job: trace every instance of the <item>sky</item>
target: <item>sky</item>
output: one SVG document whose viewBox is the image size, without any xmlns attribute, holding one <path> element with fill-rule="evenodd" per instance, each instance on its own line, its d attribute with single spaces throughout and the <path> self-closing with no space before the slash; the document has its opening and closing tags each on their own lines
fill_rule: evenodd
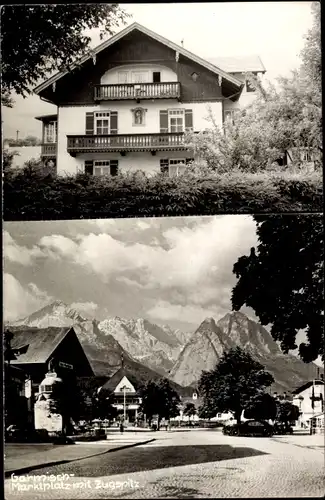
<svg viewBox="0 0 325 500">
<path fill-rule="evenodd" d="M 237 280 L 232 271 L 234 263 L 243 255 L 249 255 L 251 247 L 257 246 L 256 223 L 250 215 L 221 215 L 219 216 L 156 218 L 82 220 L 68 221 L 49 221 L 3 222 L 3 246 L 4 266 L 3 285 L 4 321 L 14 321 L 25 317 L 56 300 L 62 301 L 86 317 L 101 320 L 117 316 L 128 319 L 144 318 L 155 324 L 164 325 L 187 332 L 194 332 L 205 318 L 212 317 L 217 321 L 231 310 L 231 291 Z M 244 306 L 241 311 L 258 322 L 253 310 Z M 298 332 L 297 343 L 305 340 L 305 332 Z M 323 366 L 319 358 L 316 363 Z"/>
<path fill-rule="evenodd" d="M 213 317 L 217 320 L 231 310 L 231 290 L 236 281 L 232 271 L 233 265 L 241 255 L 247 254 L 256 243 L 256 227 L 252 216 L 228 216 L 96 220 L 84 221 L 4 222 L 4 319 L 10 321 L 22 318 L 55 300 L 60 300 L 74 307 L 86 316 L 100 320 L 109 317 L 136 318 L 143 317 L 156 324 L 164 324 L 187 331 L 194 331 L 206 317 Z"/>
<path fill-rule="evenodd" d="M 273 81 L 278 75 L 289 75 L 291 70 L 300 65 L 299 55 L 304 43 L 303 37 L 312 25 L 311 2 L 289 1 L 291 2 L 211 2 L 144 4 L 124 4 L 124 9 L 132 15 L 127 24 L 137 22 L 178 44 L 184 39 L 184 47 L 202 58 L 259 54 L 267 70 L 266 78 Z M 41 123 L 33 118 L 39 115 L 56 112 L 56 107 L 40 100 L 39 96 L 33 95 L 25 99 L 17 96 L 15 107 L 11 109 L 3 108 L 3 124 L 4 138 L 15 137 L 18 129 L 20 138 L 30 135 L 41 137 Z M 93 30 L 89 33 L 92 38 L 92 48 L 100 43 L 99 30 Z"/>
</svg>

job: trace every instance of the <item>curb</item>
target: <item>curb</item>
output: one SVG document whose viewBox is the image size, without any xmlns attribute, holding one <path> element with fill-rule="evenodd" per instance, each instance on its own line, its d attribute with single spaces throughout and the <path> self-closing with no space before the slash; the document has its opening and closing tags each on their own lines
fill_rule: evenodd
<svg viewBox="0 0 325 500">
<path fill-rule="evenodd" d="M 24 467 L 17 469 L 13 469 L 5 471 L 5 478 L 9 478 L 13 474 L 17 475 L 21 475 L 25 473 L 28 473 L 34 470 L 57 465 L 60 465 L 94 457 L 121 450 L 149 443 L 155 441 L 155 438 L 153 438 L 148 440 L 119 446 L 103 451 L 89 455 L 72 459 L 55 461 L 34 465 Z"/>
</svg>

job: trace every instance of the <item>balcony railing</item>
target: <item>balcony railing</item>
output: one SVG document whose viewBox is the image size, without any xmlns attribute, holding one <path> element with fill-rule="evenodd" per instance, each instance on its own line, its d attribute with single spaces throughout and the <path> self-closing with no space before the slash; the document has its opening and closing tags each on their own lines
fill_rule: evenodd
<svg viewBox="0 0 325 500">
<path fill-rule="evenodd" d="M 134 134 L 89 136 L 89 135 L 67 136 L 67 149 L 70 154 L 85 152 L 104 152 L 143 151 L 172 150 L 186 150 L 187 148 L 184 144 L 184 133 L 155 133 L 153 134 Z"/>
<path fill-rule="evenodd" d="M 163 99 L 180 98 L 180 82 L 165 82 L 163 83 L 150 83 L 128 84 L 98 85 L 94 87 L 94 98 L 96 101 L 105 100 L 130 100 L 153 99 Z"/>
<path fill-rule="evenodd" d="M 56 143 L 48 143 L 46 144 L 42 144 L 41 149 L 41 156 L 52 157 L 56 157 L 57 145 Z"/>
</svg>

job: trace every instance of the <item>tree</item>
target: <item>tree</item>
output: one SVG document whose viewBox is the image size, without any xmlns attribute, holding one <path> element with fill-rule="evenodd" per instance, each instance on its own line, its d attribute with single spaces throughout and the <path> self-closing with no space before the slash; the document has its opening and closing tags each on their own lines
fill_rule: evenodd
<svg viewBox="0 0 325 500">
<path fill-rule="evenodd" d="M 194 403 L 190 403 L 190 402 L 186 404 L 183 412 L 184 414 L 185 415 L 190 417 L 196 415 L 197 411 L 195 406 Z"/>
<path fill-rule="evenodd" d="M 321 356 L 324 361 L 324 243 L 322 214 L 297 214 L 287 215 L 254 216 L 257 226 L 258 247 L 251 249 L 250 255 L 241 256 L 234 265 L 233 272 L 236 276 L 237 282 L 232 291 L 232 307 L 236 312 L 244 305 L 253 308 L 262 325 L 270 325 L 273 339 L 280 342 L 281 349 L 285 353 L 297 348 L 296 340 L 298 332 L 305 329 L 307 342 L 301 342 L 299 346 L 299 355 L 303 361 L 310 362 Z"/>
<path fill-rule="evenodd" d="M 3 105 L 12 105 L 10 94 L 13 91 L 25 97 L 32 92 L 30 87 L 40 79 L 45 78 L 52 72 L 69 68 L 76 60 L 87 52 L 91 38 L 84 33 L 86 29 L 101 28 L 101 38 L 106 34 L 112 35 L 116 27 L 125 22 L 128 14 L 116 4 L 61 4 L 43 5 L 13 5 L 3 6 L 1 14 L 1 35 L 2 57 L 1 65 Z M 20 35 L 13 37 L 13 32 Z"/>
<path fill-rule="evenodd" d="M 151 425 L 151 421 L 154 415 L 158 415 L 158 428 L 162 418 L 169 419 L 179 414 L 179 410 L 178 406 L 180 402 L 179 394 L 170 386 L 170 382 L 165 378 L 156 381 L 148 381 L 141 390 L 142 404 L 141 402 L 140 411 L 144 413 L 150 425 Z"/>
<path fill-rule="evenodd" d="M 277 403 L 274 397 L 269 394 L 265 393 L 258 393 L 255 397 L 251 398 L 250 402 L 245 411 L 245 418 L 252 419 L 257 419 L 268 420 L 270 419 L 275 420 L 277 413 Z"/>
<path fill-rule="evenodd" d="M 288 401 L 285 401 L 277 400 L 276 404 L 277 406 L 276 420 L 280 422 L 283 422 L 287 424 L 294 421 L 298 420 L 299 416 L 299 408 L 295 405 Z"/>
<path fill-rule="evenodd" d="M 189 417 L 190 425 L 191 423 L 191 417 L 193 417 L 197 414 L 197 410 L 194 404 L 195 403 L 188 402 L 185 406 L 184 410 L 183 411 L 184 415 L 185 415 Z"/>
<path fill-rule="evenodd" d="M 274 169 L 286 152 L 290 156 L 293 164 L 299 166 L 304 162 L 302 152 L 306 150 L 314 157 L 316 166 L 322 164 L 322 86 L 320 20 L 320 3 L 315 3 L 312 8 L 314 17 L 313 26 L 306 36 L 306 42 L 301 54 L 302 63 L 300 68 L 292 72 L 291 77 L 278 77 L 277 85 L 269 83 L 265 87 L 257 77 L 250 73 L 246 73 L 246 78 L 256 91 L 256 97 L 252 103 L 244 109 L 237 109 L 233 118 L 225 121 L 222 130 L 216 122 L 211 112 L 208 118 L 212 124 L 212 128 L 198 134 L 188 134 L 187 143 L 193 148 L 195 155 L 201 159 L 200 169 L 206 164 L 211 171 L 228 172 L 236 168 L 249 172 Z M 195 160 L 193 168 L 198 164 Z"/>
<path fill-rule="evenodd" d="M 255 360 L 246 352 L 240 348 L 236 347 L 224 353 L 219 362 L 213 370 L 207 372 L 203 372 L 199 382 L 199 390 L 203 395 L 204 405 L 214 415 L 219 412 L 233 412 L 238 424 L 240 422 L 242 411 L 250 406 L 253 399 L 258 395 L 263 393 L 266 387 L 270 386 L 274 381 L 273 376 L 264 370 L 263 366 Z"/>
</svg>

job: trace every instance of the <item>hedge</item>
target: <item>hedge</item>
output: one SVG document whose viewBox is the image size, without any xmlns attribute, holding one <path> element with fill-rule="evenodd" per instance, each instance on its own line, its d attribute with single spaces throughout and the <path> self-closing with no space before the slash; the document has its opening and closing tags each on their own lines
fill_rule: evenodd
<svg viewBox="0 0 325 500">
<path fill-rule="evenodd" d="M 276 213 L 301 211 L 323 212 L 323 181 L 321 172 L 291 174 L 287 172 L 275 173 L 246 174 L 242 172 L 234 172 L 227 174 L 204 176 L 183 175 L 179 177 L 171 178 L 158 174 L 152 177 L 147 177 L 139 173 L 102 178 L 84 175 L 57 177 L 51 175 L 45 176 L 38 173 L 29 173 L 19 172 L 5 176 L 3 186 L 4 203 L 3 212 L 4 220 L 40 220 L 94 218 L 105 218 L 208 215 L 227 213 L 247 214 L 252 213 Z"/>
</svg>

